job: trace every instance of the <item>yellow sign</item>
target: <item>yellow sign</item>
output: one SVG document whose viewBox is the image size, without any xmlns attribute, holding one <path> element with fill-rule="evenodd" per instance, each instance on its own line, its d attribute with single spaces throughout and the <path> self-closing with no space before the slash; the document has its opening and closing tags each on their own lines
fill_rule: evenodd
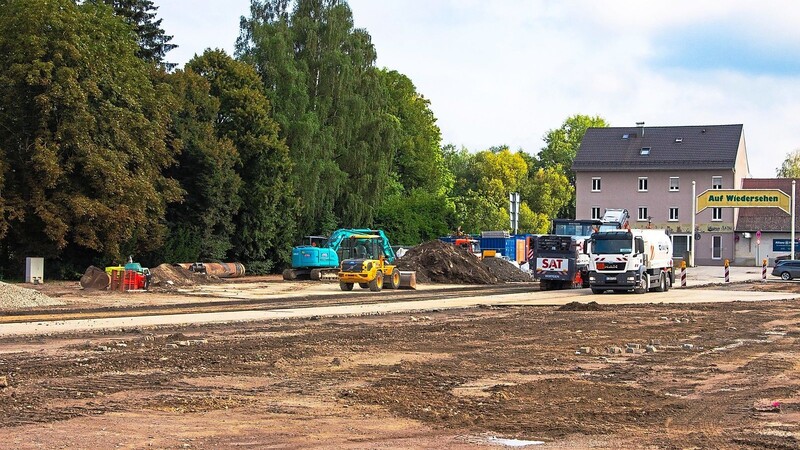
<svg viewBox="0 0 800 450">
<path fill-rule="evenodd" d="M 740 189 L 738 190 L 707 190 L 697 197 L 697 211 L 698 213 L 707 208 L 726 207 L 778 207 L 790 215 L 791 201 L 790 196 L 780 190 L 752 189 Z"/>
</svg>

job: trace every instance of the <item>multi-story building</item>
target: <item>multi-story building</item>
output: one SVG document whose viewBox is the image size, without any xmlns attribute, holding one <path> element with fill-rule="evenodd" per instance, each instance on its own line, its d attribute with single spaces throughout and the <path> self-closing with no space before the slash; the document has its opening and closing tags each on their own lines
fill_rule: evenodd
<svg viewBox="0 0 800 450">
<path fill-rule="evenodd" d="M 587 130 L 572 166 L 576 174 L 576 218 L 600 218 L 606 208 L 626 208 L 631 216 L 631 228 L 656 228 L 668 230 L 672 237 L 674 258 L 685 258 L 691 249 L 696 264 L 721 264 L 726 259 L 734 260 L 735 244 L 735 229 L 738 210 L 734 208 L 708 208 L 695 216 L 696 229 L 692 231 L 693 182 L 697 195 L 711 189 L 740 189 L 743 179 L 749 177 L 749 169 L 742 125 L 645 127 L 643 123 L 635 127 L 591 128 Z"/>
</svg>

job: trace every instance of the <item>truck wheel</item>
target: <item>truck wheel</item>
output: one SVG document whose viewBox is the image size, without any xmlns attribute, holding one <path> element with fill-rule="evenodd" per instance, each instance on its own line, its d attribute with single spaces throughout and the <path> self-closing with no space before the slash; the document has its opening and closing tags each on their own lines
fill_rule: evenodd
<svg viewBox="0 0 800 450">
<path fill-rule="evenodd" d="M 354 283 L 339 282 L 341 291 L 352 291 L 354 286 Z"/>
<path fill-rule="evenodd" d="M 283 279 L 289 281 L 297 280 L 296 279 L 297 277 L 296 272 L 292 269 L 285 269 L 283 272 Z"/>
<path fill-rule="evenodd" d="M 376 274 L 375 278 L 371 281 L 369 283 L 369 287 L 371 291 L 376 292 L 380 291 L 382 289 L 383 285 L 383 274 L 381 271 L 377 271 Z"/>
<path fill-rule="evenodd" d="M 395 269 L 392 271 L 391 280 L 391 288 L 394 289 L 399 289 L 400 285 L 400 275 L 399 270 Z"/>
<path fill-rule="evenodd" d="M 659 292 L 664 292 L 667 290 L 666 285 L 666 277 L 664 273 L 662 272 L 660 276 L 659 283 L 659 284 L 655 289 L 654 287 L 654 291 Z"/>
<path fill-rule="evenodd" d="M 599 288 L 591 288 L 592 293 L 595 294 L 600 294 L 604 293 L 604 290 Z"/>
<path fill-rule="evenodd" d="M 672 283 L 672 279 L 671 274 L 665 274 L 665 281 L 664 292 L 668 292 L 671 287 Z"/>
<path fill-rule="evenodd" d="M 549 281 L 545 280 L 541 280 L 543 281 L 540 281 L 540 290 L 545 291 L 550 289 L 550 286 Z"/>
<path fill-rule="evenodd" d="M 358 283 L 360 287 L 360 288 L 364 289 L 368 289 L 369 287 L 369 283 Z"/>
<path fill-rule="evenodd" d="M 645 272 L 641 277 L 638 286 L 634 288 L 634 293 L 639 294 L 643 294 L 647 292 L 648 290 L 648 276 Z"/>
</svg>

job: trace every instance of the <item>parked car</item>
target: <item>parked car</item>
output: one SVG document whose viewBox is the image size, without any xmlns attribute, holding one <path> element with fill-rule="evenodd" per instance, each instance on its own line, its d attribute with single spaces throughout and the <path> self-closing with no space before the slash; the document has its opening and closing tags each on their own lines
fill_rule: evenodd
<svg viewBox="0 0 800 450">
<path fill-rule="evenodd" d="M 773 269 L 772 274 L 774 276 L 778 276 L 784 280 L 790 280 L 796 277 L 800 277 L 800 260 L 780 260 L 782 261 L 777 261 Z"/>
</svg>

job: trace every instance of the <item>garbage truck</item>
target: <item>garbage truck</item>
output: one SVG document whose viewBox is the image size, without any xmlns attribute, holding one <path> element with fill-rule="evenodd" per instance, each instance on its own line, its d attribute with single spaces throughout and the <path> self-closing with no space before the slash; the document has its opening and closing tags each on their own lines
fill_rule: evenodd
<svg viewBox="0 0 800 450">
<path fill-rule="evenodd" d="M 587 242 L 589 261 L 588 282 L 593 294 L 599 294 L 610 290 L 615 292 L 630 291 L 640 294 L 650 291 L 663 292 L 669 290 L 674 282 L 674 275 L 671 240 L 664 230 L 650 229 L 630 229 L 626 230 L 601 231 L 593 234 Z"/>
</svg>

